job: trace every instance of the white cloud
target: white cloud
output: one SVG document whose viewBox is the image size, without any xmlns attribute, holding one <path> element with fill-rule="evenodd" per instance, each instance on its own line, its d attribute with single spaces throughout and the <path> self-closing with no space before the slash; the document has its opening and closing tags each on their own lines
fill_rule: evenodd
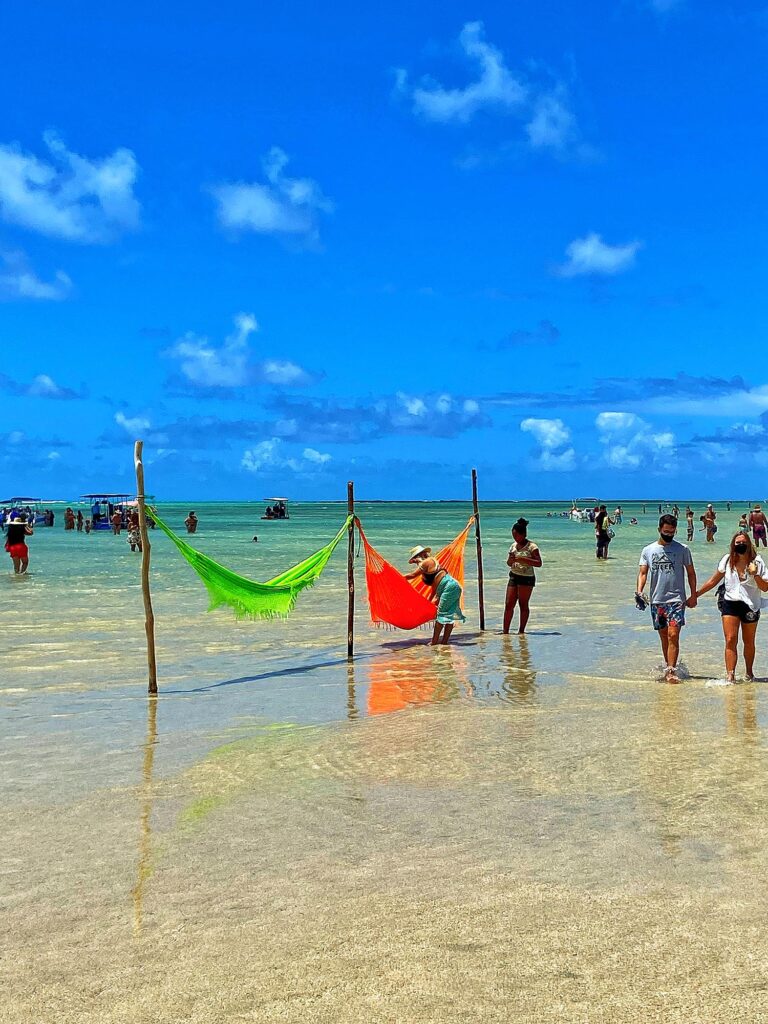
<svg viewBox="0 0 768 1024">
<path fill-rule="evenodd" d="M 649 399 L 644 405 L 648 412 L 664 415 L 727 417 L 742 417 L 746 415 L 758 415 L 768 411 L 768 384 L 754 387 L 737 389 L 726 393 L 699 398 L 667 397 L 663 396 Z"/>
<path fill-rule="evenodd" d="M 321 465 L 325 464 L 331 460 L 331 455 L 327 453 L 322 453 L 312 448 L 304 448 L 303 455 L 304 459 L 309 462 Z"/>
<path fill-rule="evenodd" d="M 57 270 L 52 281 L 46 282 L 38 278 L 27 262 L 26 256 L 20 252 L 0 252 L 0 262 L 5 266 L 0 272 L 0 298 L 9 299 L 25 299 L 58 301 L 66 298 L 71 293 L 72 283 L 67 274 Z"/>
<path fill-rule="evenodd" d="M 210 190 L 218 205 L 217 213 L 220 224 L 227 229 L 254 231 L 258 233 L 297 236 L 312 240 L 318 237 L 318 215 L 333 211 L 333 203 L 325 196 L 317 183 L 309 178 L 291 178 L 283 173 L 289 159 L 286 153 L 278 147 L 273 147 L 263 162 L 264 173 L 269 184 L 255 183 L 225 183 L 213 186 Z"/>
<path fill-rule="evenodd" d="M 532 434 L 541 448 L 548 450 L 554 450 L 562 447 L 570 441 L 571 435 L 570 430 L 561 419 L 527 418 L 521 422 L 520 427 L 523 431 Z"/>
<path fill-rule="evenodd" d="M 479 413 L 480 409 L 479 403 L 473 399 L 466 399 L 463 403 L 463 411 L 470 415 L 475 415 Z"/>
<path fill-rule="evenodd" d="M 50 451 L 47 456 L 47 460 L 53 462 L 58 460 L 62 457 L 58 451 Z"/>
<path fill-rule="evenodd" d="M 638 429 L 643 423 L 640 417 L 633 413 L 627 412 L 602 412 L 596 417 L 595 424 L 600 432 L 607 434 L 615 434 Z"/>
<path fill-rule="evenodd" d="M 634 264 L 636 254 L 643 244 L 638 240 L 619 245 L 611 245 L 604 242 L 599 234 L 591 233 L 583 238 L 577 239 L 570 243 L 566 249 L 567 262 L 556 269 L 559 276 L 570 277 L 584 275 L 615 275 L 628 269 Z"/>
<path fill-rule="evenodd" d="M 116 423 L 124 428 L 128 434 L 133 435 L 150 429 L 151 423 L 149 419 L 141 416 L 127 417 L 122 411 L 116 413 L 114 418 Z"/>
<path fill-rule="evenodd" d="M 266 470 L 286 470 L 296 473 L 310 473 L 320 468 L 329 462 L 331 458 L 330 454 L 320 452 L 312 448 L 304 448 L 301 457 L 283 455 L 284 449 L 283 442 L 278 436 L 258 443 L 253 447 L 244 451 L 241 463 L 242 467 L 250 472 L 256 473 Z"/>
<path fill-rule="evenodd" d="M 259 329 L 256 319 L 252 314 L 240 313 L 235 318 L 235 331 L 226 338 L 222 346 L 216 347 L 211 344 L 208 338 L 189 332 L 169 350 L 169 354 L 180 361 L 180 369 L 185 378 L 193 384 L 206 387 L 237 387 L 246 384 L 249 379 L 249 352 L 248 337 Z"/>
<path fill-rule="evenodd" d="M 6 439 L 7 443 L 15 445 L 20 444 L 24 441 L 25 437 L 24 433 L 22 431 L 14 430 L 8 434 Z"/>
<path fill-rule="evenodd" d="M 34 377 L 28 388 L 28 394 L 33 397 L 56 398 L 60 398 L 69 396 L 67 390 L 60 387 L 49 375 L 43 374 Z"/>
<path fill-rule="evenodd" d="M 628 470 L 652 467 L 661 468 L 670 464 L 675 454 L 675 438 L 673 433 L 668 431 L 654 431 L 649 424 L 640 417 L 632 413 L 622 412 L 602 412 L 596 417 L 595 422 L 604 451 L 604 459 L 607 465 L 617 470 Z"/>
<path fill-rule="evenodd" d="M 482 110 L 493 110 L 522 119 L 529 146 L 535 150 L 551 150 L 561 155 L 570 149 L 578 155 L 587 155 L 587 147 L 580 146 L 576 118 L 570 107 L 567 89 L 562 82 L 536 82 L 510 70 L 501 51 L 485 40 L 483 22 L 477 21 L 464 24 L 459 37 L 459 43 L 465 56 L 478 67 L 478 78 L 462 88 L 447 88 L 429 76 L 411 88 L 407 71 L 401 68 L 395 70 L 395 91 L 411 98 L 414 113 L 430 121 L 442 123 L 468 123 Z M 475 166 L 479 159 L 472 157 L 464 160 L 464 166 Z"/>
<path fill-rule="evenodd" d="M 262 375 L 266 381 L 276 384 L 296 384 L 305 382 L 308 378 L 306 371 L 300 366 L 290 361 L 266 360 L 262 365 L 261 369 Z"/>
<path fill-rule="evenodd" d="M 561 87 L 548 93 L 543 93 L 534 100 L 532 115 L 525 129 L 532 149 L 551 149 L 555 151 L 563 151 L 578 140 L 578 134 L 575 116 L 568 106 L 564 89 Z"/>
<path fill-rule="evenodd" d="M 561 419 L 532 418 L 528 417 L 520 423 L 520 429 L 531 434 L 537 442 L 538 449 L 536 464 L 542 469 L 548 471 L 566 471 L 576 468 L 576 452 L 570 444 L 571 438 L 571 432 Z"/>
<path fill-rule="evenodd" d="M 402 392 L 398 392 L 396 397 L 409 416 L 416 417 L 421 417 L 425 415 L 427 411 L 427 406 L 423 399 L 410 396 Z M 449 411 L 451 406 L 450 397 L 442 394 L 435 406 L 441 411 Z"/>
<path fill-rule="evenodd" d="M 43 137 L 50 154 L 50 162 L 24 152 L 17 144 L 0 145 L 0 215 L 6 221 L 45 235 L 80 242 L 107 242 L 122 230 L 135 230 L 139 225 L 140 205 L 132 193 L 139 169 L 134 154 L 122 147 L 103 159 L 91 160 L 70 151 L 55 132 L 46 132 Z"/>
<path fill-rule="evenodd" d="M 478 64 L 480 72 L 478 80 L 463 88 L 446 89 L 438 83 L 426 83 L 413 89 L 412 95 L 414 111 L 433 121 L 446 122 L 454 120 L 466 123 L 481 109 L 491 107 L 513 110 L 522 107 L 527 99 L 528 91 L 525 85 L 510 73 L 499 50 L 483 39 L 483 22 L 472 22 L 464 25 L 459 37 L 460 44 L 467 56 Z M 406 73 L 401 69 L 398 73 L 399 89 L 405 89 L 407 84 Z"/>
<path fill-rule="evenodd" d="M 574 449 L 570 447 L 559 453 L 550 451 L 545 449 L 540 454 L 538 460 L 538 464 L 541 469 L 549 471 L 566 471 L 576 468 L 576 454 Z"/>
</svg>

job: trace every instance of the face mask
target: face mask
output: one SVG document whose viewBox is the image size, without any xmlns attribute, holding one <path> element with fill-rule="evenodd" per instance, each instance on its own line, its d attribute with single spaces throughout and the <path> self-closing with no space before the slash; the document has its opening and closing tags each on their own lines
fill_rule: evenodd
<svg viewBox="0 0 768 1024">
<path fill-rule="evenodd" d="M 672 542 L 674 539 L 674 534 L 668 534 L 660 533 L 660 537 L 663 542 L 668 543 Z"/>
<path fill-rule="evenodd" d="M 739 543 L 734 545 L 734 551 L 739 554 L 745 554 L 748 550 L 747 545 L 743 543 Z"/>
</svg>

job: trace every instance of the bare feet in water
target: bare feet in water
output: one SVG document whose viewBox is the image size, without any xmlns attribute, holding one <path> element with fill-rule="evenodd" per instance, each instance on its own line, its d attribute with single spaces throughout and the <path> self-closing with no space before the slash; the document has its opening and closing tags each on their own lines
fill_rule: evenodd
<svg viewBox="0 0 768 1024">
<path fill-rule="evenodd" d="M 680 679 L 677 673 L 676 667 L 672 666 L 667 666 L 665 673 L 665 683 L 675 684 L 680 683 Z"/>
</svg>

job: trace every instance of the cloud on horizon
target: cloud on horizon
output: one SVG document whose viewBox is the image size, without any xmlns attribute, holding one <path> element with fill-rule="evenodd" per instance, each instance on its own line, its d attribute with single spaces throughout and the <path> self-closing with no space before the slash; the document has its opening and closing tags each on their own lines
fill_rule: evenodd
<svg viewBox="0 0 768 1024">
<path fill-rule="evenodd" d="M 270 399 L 266 406 L 277 415 L 283 436 L 318 441 L 356 444 L 391 435 L 418 435 L 447 438 L 454 437 L 471 428 L 485 425 L 489 422 L 478 401 L 473 398 L 443 393 L 414 395 L 401 391 L 393 395 L 373 398 L 366 402 L 346 402 L 336 399 L 298 398 L 281 395 Z"/>
<path fill-rule="evenodd" d="M 0 216 L 7 222 L 47 236 L 83 243 L 103 243 L 111 241 L 120 233 L 138 229 L 140 221 L 140 206 L 133 193 L 138 173 L 136 158 L 129 149 L 119 148 L 105 158 L 92 160 L 70 151 L 56 132 L 48 131 L 42 136 L 51 158 L 47 161 L 25 152 L 15 143 L 0 145 Z"/>
<path fill-rule="evenodd" d="M 606 464 L 614 470 L 635 470 L 652 465 L 662 468 L 670 466 L 675 453 L 675 435 L 670 431 L 655 432 L 645 420 L 633 413 L 605 411 L 599 414 L 595 420 Z"/>
<path fill-rule="evenodd" d="M 259 443 L 252 448 L 244 451 L 241 461 L 241 467 L 252 473 L 278 469 L 300 474 L 316 473 L 322 470 L 331 460 L 331 455 L 312 448 L 304 448 L 300 454 L 286 455 L 284 440 L 275 436 Z"/>
<path fill-rule="evenodd" d="M 571 431 L 561 419 L 537 418 L 529 417 L 520 422 L 520 430 L 530 434 L 536 440 L 535 464 L 544 471 L 568 471 L 576 468 L 576 453 L 571 444 Z"/>
</svg>

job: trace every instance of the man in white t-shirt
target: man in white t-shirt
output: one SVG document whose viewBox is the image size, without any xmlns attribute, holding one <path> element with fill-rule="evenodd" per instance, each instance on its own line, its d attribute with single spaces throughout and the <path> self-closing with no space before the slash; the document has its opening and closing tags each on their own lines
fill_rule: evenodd
<svg viewBox="0 0 768 1024">
<path fill-rule="evenodd" d="M 650 602 L 653 626 L 659 634 L 665 665 L 665 678 L 667 682 L 676 683 L 680 681 L 677 672 L 681 629 L 685 623 L 685 607 L 696 607 L 696 576 L 691 553 L 688 547 L 674 540 L 678 521 L 671 514 L 663 514 L 659 520 L 659 541 L 646 546 L 641 553 L 637 583 L 637 597 L 641 598 L 646 582 L 650 582 Z M 686 598 L 686 576 L 691 596 Z"/>
</svg>

